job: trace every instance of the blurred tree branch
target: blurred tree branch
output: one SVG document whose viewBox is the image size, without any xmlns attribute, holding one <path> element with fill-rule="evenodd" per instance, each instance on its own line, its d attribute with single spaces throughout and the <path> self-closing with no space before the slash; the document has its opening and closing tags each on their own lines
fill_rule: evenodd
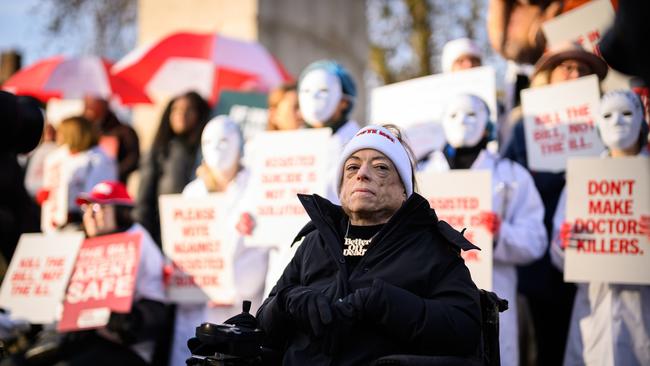
<svg viewBox="0 0 650 366">
<path fill-rule="evenodd" d="M 489 0 L 367 0 L 370 44 L 370 67 L 382 84 L 388 84 L 421 76 L 429 75 L 440 71 L 439 58 L 445 42 L 461 37 L 470 37 L 486 49 L 485 59 L 494 55 L 488 44 L 485 17 Z"/>
<path fill-rule="evenodd" d="M 128 39 L 128 34 L 125 38 L 125 30 L 135 29 L 137 18 L 137 0 L 48 0 L 49 10 L 49 20 L 47 29 L 52 36 L 56 37 L 72 31 L 78 31 L 87 27 L 89 21 L 93 29 L 91 53 L 104 56 L 118 55 L 127 51 L 133 46 L 134 39 Z"/>
</svg>

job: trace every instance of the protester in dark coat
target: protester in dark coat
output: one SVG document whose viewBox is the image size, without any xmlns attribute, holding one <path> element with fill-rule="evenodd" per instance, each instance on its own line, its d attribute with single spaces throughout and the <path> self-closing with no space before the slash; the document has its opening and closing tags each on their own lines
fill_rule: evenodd
<svg viewBox="0 0 650 366">
<path fill-rule="evenodd" d="M 460 249 L 476 248 L 446 223 L 439 220 L 424 198 L 413 192 L 414 182 L 412 165 L 408 154 L 398 138 L 388 129 L 377 126 L 367 126 L 352 139 L 343 152 L 337 179 L 342 206 L 338 206 L 316 195 L 299 197 L 312 221 L 298 234 L 297 240 L 304 237 L 294 257 L 256 315 L 260 324 L 277 346 L 284 348 L 284 365 L 355 365 L 368 364 L 380 357 L 392 354 L 447 355 L 474 355 L 478 349 L 481 319 L 478 292 L 459 253 Z"/>
<path fill-rule="evenodd" d="M 206 101 L 195 92 L 189 92 L 173 99 L 169 102 L 162 116 L 159 128 L 149 154 L 144 160 L 140 168 L 140 182 L 135 213 L 136 220 L 140 223 L 149 231 L 156 242 L 160 245 L 160 225 L 158 207 L 158 195 L 181 193 L 184 187 L 194 179 L 196 169 L 200 160 L 197 156 L 202 131 L 208 119 L 209 107 Z"/>
</svg>

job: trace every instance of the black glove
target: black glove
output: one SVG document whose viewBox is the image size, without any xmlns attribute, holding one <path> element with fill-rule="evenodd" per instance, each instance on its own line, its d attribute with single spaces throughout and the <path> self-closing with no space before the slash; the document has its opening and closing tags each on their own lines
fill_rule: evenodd
<svg viewBox="0 0 650 366">
<path fill-rule="evenodd" d="M 285 290 L 283 296 L 283 302 L 285 311 L 296 321 L 298 325 L 307 330 L 312 332 L 315 336 L 320 337 L 323 333 L 326 326 L 332 323 L 333 319 L 330 301 L 326 296 L 308 287 L 301 286 L 297 286 Z"/>
<path fill-rule="evenodd" d="M 344 297 L 339 299 L 334 303 L 334 307 L 338 316 L 344 319 L 351 319 L 362 320 L 368 316 L 367 311 L 367 304 L 369 303 L 372 293 L 372 287 L 359 288 L 354 292 Z"/>
</svg>

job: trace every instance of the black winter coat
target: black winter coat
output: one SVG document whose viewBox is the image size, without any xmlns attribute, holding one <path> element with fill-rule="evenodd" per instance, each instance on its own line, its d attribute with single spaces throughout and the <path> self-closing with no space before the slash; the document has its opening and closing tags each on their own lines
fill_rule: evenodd
<svg viewBox="0 0 650 366">
<path fill-rule="evenodd" d="M 298 195 L 312 221 L 301 232 L 296 239 L 304 236 L 302 243 L 281 277 L 257 313 L 259 324 L 276 346 L 284 348 L 284 365 L 365 365 L 382 356 L 396 354 L 439 355 L 474 355 L 478 350 L 481 320 L 479 293 L 459 253 L 461 249 L 478 249 L 444 221 L 439 221 L 426 200 L 418 194 L 413 194 L 375 236 L 366 253 L 350 274 L 347 269 L 342 251 L 343 234 L 341 230 L 348 219 L 341 208 L 318 196 Z M 335 320 L 323 337 L 319 338 L 297 327 L 286 311 L 278 293 L 295 285 L 308 286 L 322 293 L 334 302 L 360 288 L 371 287 L 380 294 L 376 302 L 377 314 L 373 320 L 355 321 Z"/>
</svg>

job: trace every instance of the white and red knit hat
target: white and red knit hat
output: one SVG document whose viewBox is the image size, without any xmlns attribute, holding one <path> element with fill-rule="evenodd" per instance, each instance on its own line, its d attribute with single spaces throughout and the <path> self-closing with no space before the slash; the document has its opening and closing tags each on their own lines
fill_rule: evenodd
<svg viewBox="0 0 650 366">
<path fill-rule="evenodd" d="M 373 149 L 382 153 L 392 161 L 396 168 L 406 191 L 407 197 L 411 196 L 413 192 L 413 182 L 412 178 L 413 174 L 412 166 L 409 154 L 406 149 L 395 135 L 386 128 L 375 125 L 369 125 L 360 130 L 347 144 L 341 153 L 336 176 L 337 191 L 340 195 L 344 165 L 346 160 L 354 153 L 360 150 L 367 149 Z"/>
</svg>

